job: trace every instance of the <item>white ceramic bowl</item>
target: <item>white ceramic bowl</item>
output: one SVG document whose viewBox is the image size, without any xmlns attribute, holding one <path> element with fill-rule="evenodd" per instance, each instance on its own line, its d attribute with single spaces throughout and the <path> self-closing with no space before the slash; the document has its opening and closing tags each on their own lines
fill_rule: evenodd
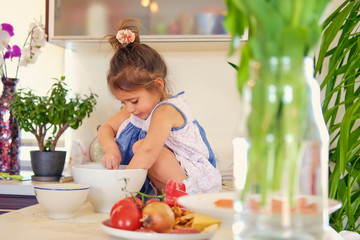
<svg viewBox="0 0 360 240">
<path fill-rule="evenodd" d="M 127 191 L 132 192 L 140 191 L 145 181 L 147 174 L 147 170 L 143 169 L 123 169 L 127 166 L 122 165 L 116 170 L 109 170 L 103 167 L 101 163 L 88 163 L 86 164 L 81 164 L 72 166 L 72 173 L 75 183 L 85 184 L 90 186 L 90 191 L 88 197 L 89 200 L 92 204 L 96 212 L 109 213 L 113 205 L 118 201 L 126 197 L 127 193 L 122 189 L 126 186 Z M 127 179 L 125 183 L 125 179 Z"/>
<path fill-rule="evenodd" d="M 89 192 L 89 186 L 87 185 L 71 183 L 65 183 L 61 184 L 60 183 L 56 184 L 43 184 L 34 186 L 34 191 L 37 199 L 40 205 L 45 208 L 48 218 L 55 219 L 59 219 L 70 218 L 74 217 L 75 212 L 85 201 Z"/>
</svg>

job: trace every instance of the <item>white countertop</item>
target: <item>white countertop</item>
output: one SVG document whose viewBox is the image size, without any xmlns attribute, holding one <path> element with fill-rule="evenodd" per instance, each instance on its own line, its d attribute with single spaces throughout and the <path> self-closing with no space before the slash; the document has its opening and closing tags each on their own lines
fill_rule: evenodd
<svg viewBox="0 0 360 240">
<path fill-rule="evenodd" d="M 39 204 L 8 213 L 0 215 L 0 227 L 1 239 L 22 240 L 57 240 L 61 239 L 72 240 L 98 240 L 100 239 L 109 240 L 121 239 L 108 234 L 101 229 L 101 222 L 104 220 L 110 218 L 108 214 L 94 212 L 92 205 L 87 200 L 76 212 L 75 217 L 70 219 L 57 220 L 47 219 L 45 210 Z M 220 232 L 219 238 L 213 238 L 210 240 L 218 240 L 231 239 L 231 231 L 229 227 Z"/>
<path fill-rule="evenodd" d="M 0 227 L 1 239 L 22 240 L 57 240 L 61 239 L 72 240 L 97 240 L 101 239 L 108 240 L 119 240 L 120 238 L 110 235 L 103 231 L 100 224 L 104 220 L 109 218 L 108 214 L 94 212 L 92 205 L 87 201 L 75 212 L 75 217 L 70 219 L 56 220 L 48 219 L 45 211 L 39 204 L 8 213 L 0 215 Z M 228 240 L 232 239 L 232 235 L 231 226 L 223 225 L 212 237 L 210 240 Z M 343 238 L 330 227 L 325 240 L 342 240 L 347 238 Z"/>
<path fill-rule="evenodd" d="M 92 205 L 87 200 L 76 213 L 74 218 L 63 220 L 56 220 L 48 219 L 45 211 L 39 204 L 0 215 L 0 229 L 1 239 L 24 240 L 41 240 L 64 239 L 69 240 L 116 239 L 120 239 L 120 238 L 109 235 L 102 230 L 100 225 L 102 221 L 109 218 L 108 214 L 98 213 L 94 212 Z M 0 183 L 0 194 L 30 195 L 34 195 L 34 186 L 47 183 L 47 182 L 8 180 L 2 180 Z M 232 189 L 232 181 L 224 181 L 224 189 Z M 226 239 L 231 239 L 231 231 L 225 231 L 219 239 L 223 240 L 226 233 L 230 237 Z"/>
<path fill-rule="evenodd" d="M 34 190 L 34 186 L 38 186 L 42 184 L 55 183 L 61 183 L 57 182 L 44 182 L 27 180 L 23 181 L 15 180 L 1 180 L 0 183 L 0 194 L 15 195 L 28 195 L 33 196 L 35 195 Z"/>
<path fill-rule="evenodd" d="M 68 240 L 77 239 L 97 240 L 100 239 L 118 239 L 109 235 L 102 231 L 100 225 L 101 221 L 108 218 L 108 214 L 100 213 L 95 213 L 90 203 L 86 202 L 76 211 L 76 215 L 74 218 L 61 220 L 52 220 L 47 218 L 45 210 L 38 204 L 23 209 L 0 215 L 1 239 L 24 240 L 55 240 L 64 239 Z"/>
<path fill-rule="evenodd" d="M 34 182 L 30 181 L 7 180 L 6 180 L 1 180 L 0 183 L 0 194 L 4 194 L 21 195 L 34 195 Z"/>
<path fill-rule="evenodd" d="M 34 190 L 34 186 L 36 186 L 42 184 L 55 183 L 59 183 L 58 181 L 46 182 L 36 181 L 32 181 L 31 178 L 31 172 L 20 175 L 22 175 L 24 180 L 0 180 L 0 194 L 13 195 L 26 195 L 33 196 L 35 195 Z"/>
<path fill-rule="evenodd" d="M 1 239 L 22 240 L 53 240 L 63 239 L 70 240 L 92 240 L 105 239 L 114 240 L 120 238 L 109 235 L 102 230 L 100 225 L 102 221 L 109 218 L 108 214 L 94 212 L 92 205 L 87 200 L 76 212 L 74 218 L 61 220 L 56 220 L 48 219 L 45 211 L 39 204 L 0 215 L 0 229 Z M 0 194 L 9 194 L 34 195 L 33 186 L 47 182 L 24 181 L 10 180 L 4 181 L 0 181 Z M 232 239 L 232 235 L 231 226 L 227 226 L 223 224 L 210 240 L 228 240 Z M 328 230 L 326 240 L 338 240 L 347 239 L 342 237 L 331 228 Z M 232 190 L 232 185 L 231 181 L 225 181 L 223 188 L 226 190 Z"/>
</svg>

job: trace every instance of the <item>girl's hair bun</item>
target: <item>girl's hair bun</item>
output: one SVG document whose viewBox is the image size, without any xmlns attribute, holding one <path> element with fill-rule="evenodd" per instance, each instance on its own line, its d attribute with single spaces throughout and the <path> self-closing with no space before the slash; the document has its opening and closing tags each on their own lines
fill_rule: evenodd
<svg viewBox="0 0 360 240">
<path fill-rule="evenodd" d="M 121 21 L 118 26 L 116 34 L 108 36 L 109 37 L 109 41 L 111 45 L 115 50 L 120 50 L 118 49 L 124 48 L 135 43 L 139 43 L 140 42 L 139 33 L 139 28 L 140 24 L 138 20 L 134 18 L 126 18 Z"/>
<path fill-rule="evenodd" d="M 118 31 L 116 35 L 116 39 L 124 46 L 128 46 L 127 45 L 134 42 L 135 38 L 135 33 L 134 33 L 129 29 L 122 29 Z"/>
</svg>

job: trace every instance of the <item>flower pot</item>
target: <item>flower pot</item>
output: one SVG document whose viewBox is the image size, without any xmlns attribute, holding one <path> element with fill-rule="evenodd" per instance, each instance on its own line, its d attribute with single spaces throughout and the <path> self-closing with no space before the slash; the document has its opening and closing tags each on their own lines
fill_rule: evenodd
<svg viewBox="0 0 360 240">
<path fill-rule="evenodd" d="M 30 151 L 32 169 L 34 173 L 34 176 L 32 176 L 32 180 L 39 181 L 58 181 L 62 175 L 65 163 L 66 155 L 66 151 L 47 151 L 43 152 L 37 151 Z"/>
<path fill-rule="evenodd" d="M 235 154 L 239 149 L 234 150 L 234 156 L 243 156 L 234 160 L 234 172 L 236 187 L 238 192 L 235 207 L 237 214 L 234 227 L 234 239 L 321 239 L 328 225 L 328 151 L 329 137 L 322 113 L 320 102 L 320 89 L 317 82 L 313 77 L 313 64 L 311 58 L 297 59 L 287 57 L 274 57 L 262 62 L 251 62 L 250 77 L 242 93 L 243 101 L 243 117 L 240 124 L 239 142 L 243 146 L 233 146 L 245 150 L 241 154 Z M 246 173 L 245 182 L 242 174 Z M 239 162 L 245 163 L 243 167 Z"/>
</svg>

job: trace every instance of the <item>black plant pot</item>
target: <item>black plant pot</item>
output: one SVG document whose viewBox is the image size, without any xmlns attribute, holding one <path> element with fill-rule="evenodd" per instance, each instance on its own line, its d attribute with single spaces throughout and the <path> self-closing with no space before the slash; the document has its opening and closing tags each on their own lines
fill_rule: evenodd
<svg viewBox="0 0 360 240">
<path fill-rule="evenodd" d="M 32 169 L 34 173 L 34 176 L 32 176 L 32 180 L 39 181 L 58 181 L 62 174 L 64 168 L 66 156 L 66 151 L 48 151 L 44 152 L 36 151 L 30 151 Z"/>
</svg>

